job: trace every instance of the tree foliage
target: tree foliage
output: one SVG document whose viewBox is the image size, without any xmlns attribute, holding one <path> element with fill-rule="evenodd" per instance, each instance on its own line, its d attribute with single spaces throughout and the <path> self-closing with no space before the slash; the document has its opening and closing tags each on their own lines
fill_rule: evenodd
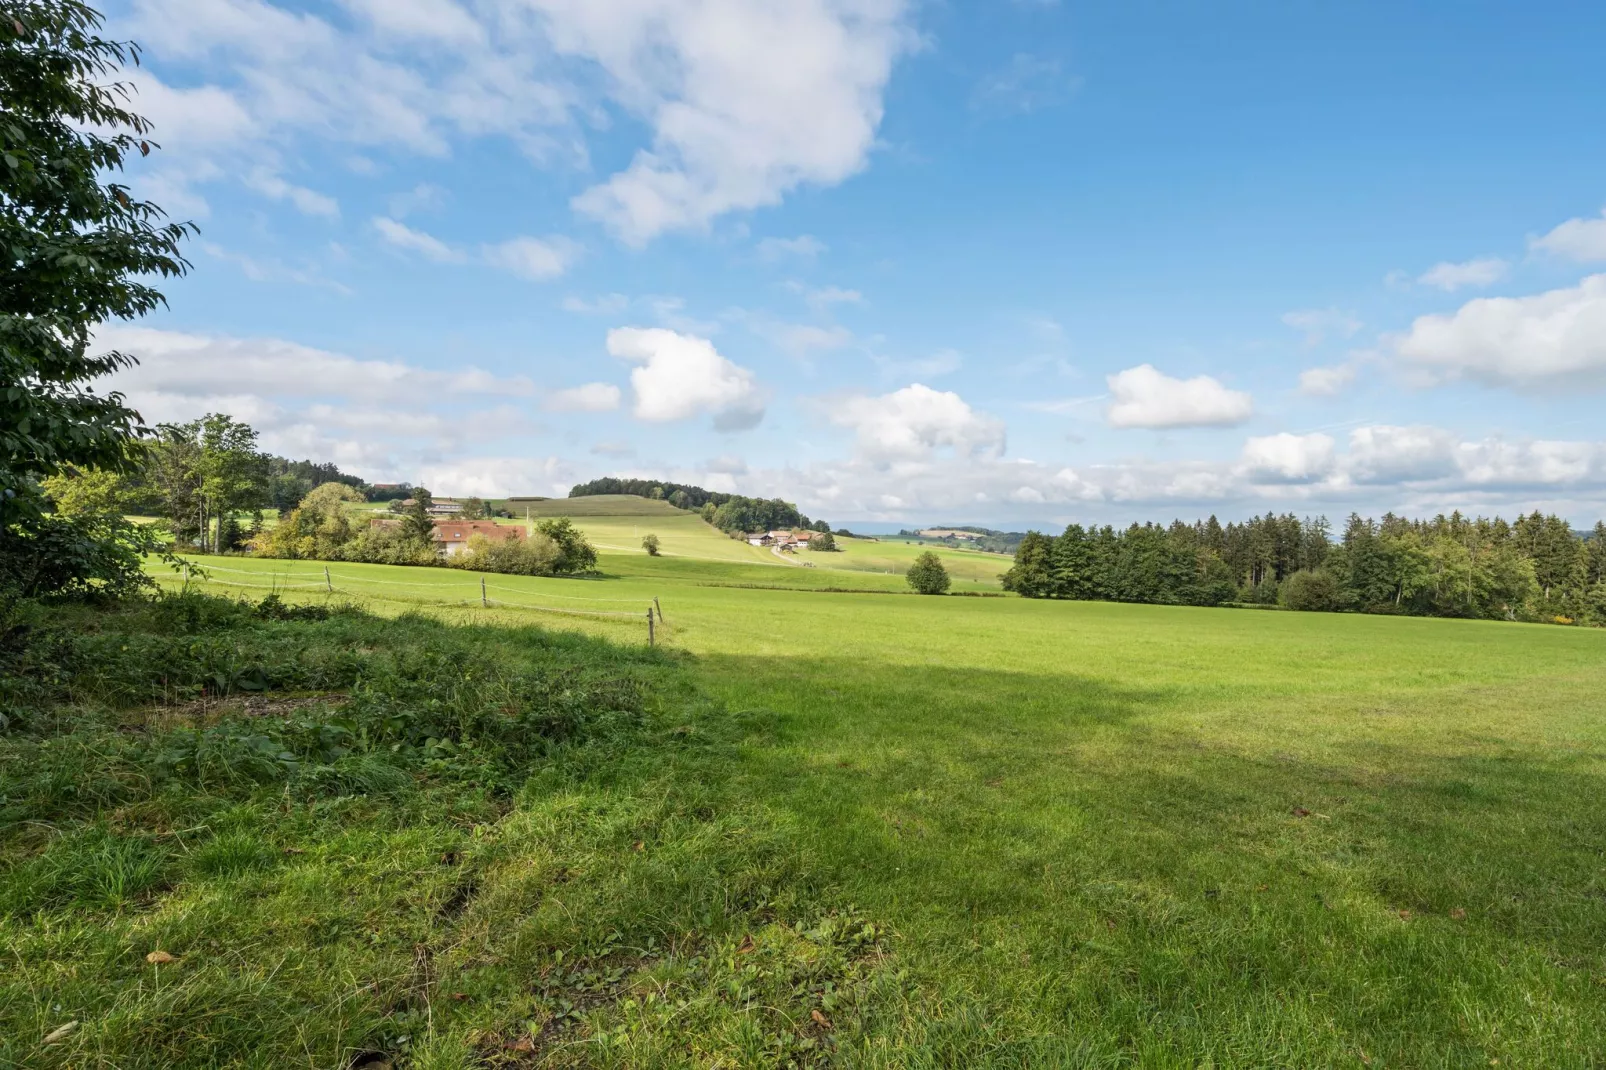
<svg viewBox="0 0 1606 1070">
<path fill-rule="evenodd" d="M 906 572 L 906 579 L 910 587 L 920 594 L 927 595 L 939 595 L 947 592 L 951 584 L 951 579 L 939 556 L 935 552 L 925 551 L 918 556 Z"/>
<path fill-rule="evenodd" d="M 658 537 L 653 533 L 649 533 L 642 538 L 641 542 L 642 548 L 646 551 L 649 556 L 655 557 L 660 555 L 660 543 Z"/>
<path fill-rule="evenodd" d="M 1335 543 L 1326 520 L 1271 515 L 1224 527 L 1213 518 L 1195 524 L 1133 525 L 1124 531 L 1071 525 L 1057 538 L 1032 531 L 1021 542 L 1003 586 L 1026 596 L 1214 606 L 1232 600 L 1306 610 L 1345 610 L 1496 619 L 1568 620 L 1606 625 L 1606 568 L 1606 523 L 1582 539 L 1560 518 L 1534 513 L 1512 522 L 1453 514 L 1415 522 L 1389 514 L 1377 521 L 1352 515 Z"/>
<path fill-rule="evenodd" d="M 135 45 L 101 38 L 99 13 L 77 0 L 9 0 L 0 19 L 0 484 L 0 521 L 11 525 L 40 515 L 44 504 L 36 482 L 79 466 L 123 472 L 136 462 L 142 422 L 119 393 L 94 394 L 91 381 L 134 362 L 121 352 L 91 353 L 92 332 L 99 323 L 140 317 L 164 302 L 151 280 L 180 276 L 189 268 L 178 249 L 191 227 L 167 222 L 158 206 L 131 198 L 125 185 L 111 179 L 131 155 L 151 152 L 150 123 L 129 109 L 127 85 L 110 79 L 139 57 Z"/>
</svg>

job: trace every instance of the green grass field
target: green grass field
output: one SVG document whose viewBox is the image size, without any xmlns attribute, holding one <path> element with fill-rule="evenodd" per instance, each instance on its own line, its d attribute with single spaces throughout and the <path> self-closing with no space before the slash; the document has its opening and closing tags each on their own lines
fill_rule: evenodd
<svg viewBox="0 0 1606 1070">
<path fill-rule="evenodd" d="M 478 576 L 447 570 L 330 565 L 337 593 L 284 586 L 289 601 L 363 600 L 385 616 L 424 606 L 465 640 L 518 656 L 532 623 L 643 651 L 646 603 L 659 597 L 666 618 L 655 675 L 662 738 L 726 740 L 697 758 L 664 746 L 554 761 L 505 808 L 455 819 L 412 803 L 363 836 L 334 830 L 309 859 L 227 887 L 202 882 L 120 909 L 102 956 L 150 946 L 139 934 L 240 932 L 202 991 L 175 989 L 226 1031 L 235 996 L 264 1016 L 276 946 L 315 887 L 347 904 L 339 949 L 368 931 L 389 959 L 352 942 L 320 975 L 295 972 L 295 999 L 351 999 L 349 1012 L 321 1011 L 301 1027 L 304 1065 L 338 1065 L 403 1015 L 414 1066 L 481 1065 L 1007 1067 L 1598 1066 L 1606 1050 L 1606 810 L 1606 632 L 1483 622 L 908 595 L 896 574 L 900 543 L 850 543 L 846 567 L 804 569 L 717 554 L 745 548 L 684 515 L 651 518 L 669 556 L 632 551 L 636 522 L 603 515 L 585 523 L 603 550 L 601 579 L 489 578 L 493 599 L 524 605 L 478 607 Z M 11 922 L 34 989 L 58 993 L 97 962 L 70 934 Z M 451 892 L 411 892 L 413 859 L 444 850 L 483 859 L 473 908 L 450 916 L 412 911 Z M 260 597 L 275 583 L 319 583 L 318 563 L 214 559 L 217 592 Z M 369 999 L 364 977 L 418 974 L 416 943 L 465 1002 Z M 1 1048 L 34 1065 L 160 1065 L 107 1041 L 80 1049 Z M 803 938 L 821 911 L 874 925 L 873 949 L 847 956 Z M 540 995 L 562 962 L 618 973 L 603 995 Z M 121 999 L 128 1015 L 170 1013 L 150 968 Z M 12 989 L 10 1017 L 38 1035 L 61 1019 Z M 261 1056 L 235 1051 L 231 1065 L 282 1065 L 287 1047 L 266 1041 Z M 291 808 L 270 827 L 314 828 L 323 810 Z M 272 795 L 256 809 L 218 827 L 266 828 Z M 569 1039 L 519 1054 L 520 1033 Z M 540 657 L 622 657 L 558 645 Z M 834 981 L 798 980 L 828 961 Z M 481 848 L 451 847 L 470 825 Z M 551 1006 L 577 1008 L 561 1032 Z M 260 902 L 263 921 L 229 918 Z"/>
</svg>

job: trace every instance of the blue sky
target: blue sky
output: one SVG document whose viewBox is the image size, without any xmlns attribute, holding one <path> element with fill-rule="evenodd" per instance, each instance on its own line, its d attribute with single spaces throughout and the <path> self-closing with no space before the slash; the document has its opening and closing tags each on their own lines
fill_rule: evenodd
<svg viewBox="0 0 1606 1070">
<path fill-rule="evenodd" d="M 147 50 L 134 80 L 163 147 L 133 173 L 136 189 L 201 227 L 191 276 L 170 287 L 171 308 L 133 327 L 107 326 L 102 338 L 143 359 L 117 382 L 152 421 L 226 410 L 258 426 L 268 449 L 333 461 L 372 480 L 422 479 L 439 493 L 557 493 L 598 474 L 648 475 L 792 500 L 827 520 L 983 522 L 1013 527 L 1219 514 L 1558 510 L 1581 524 L 1606 514 L 1606 138 L 1606 9 L 1598 4 L 1261 4 L 664 0 L 138 0 L 109 7 L 111 28 Z"/>
</svg>

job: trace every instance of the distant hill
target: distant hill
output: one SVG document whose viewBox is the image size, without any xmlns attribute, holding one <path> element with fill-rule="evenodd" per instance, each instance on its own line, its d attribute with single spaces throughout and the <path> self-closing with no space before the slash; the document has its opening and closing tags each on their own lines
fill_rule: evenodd
<svg viewBox="0 0 1606 1070">
<path fill-rule="evenodd" d="M 565 498 L 543 499 L 508 499 L 504 507 L 517 518 L 525 517 L 527 509 L 529 517 L 639 516 L 643 517 L 684 515 L 686 511 L 678 508 L 664 500 L 639 497 L 627 494 L 610 494 Z"/>
</svg>

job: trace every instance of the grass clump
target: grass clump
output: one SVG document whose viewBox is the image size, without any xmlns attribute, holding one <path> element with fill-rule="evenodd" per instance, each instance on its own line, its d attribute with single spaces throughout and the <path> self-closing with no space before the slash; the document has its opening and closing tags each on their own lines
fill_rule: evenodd
<svg viewBox="0 0 1606 1070">
<path fill-rule="evenodd" d="M 0 734 L 0 938 L 9 956 L 0 984 L 0 1064 L 51 1067 L 646 1065 L 681 1061 L 690 1043 L 705 1063 L 815 1066 L 834 1052 L 833 1033 L 879 965 L 884 935 L 870 920 L 828 907 L 786 814 L 733 794 L 726 773 L 733 747 L 760 722 L 725 716 L 690 687 L 673 657 L 524 628 L 453 627 L 416 616 L 384 621 L 350 609 L 243 603 L 190 594 L 106 607 L 21 607 L 4 630 L 6 732 Z"/>
</svg>

